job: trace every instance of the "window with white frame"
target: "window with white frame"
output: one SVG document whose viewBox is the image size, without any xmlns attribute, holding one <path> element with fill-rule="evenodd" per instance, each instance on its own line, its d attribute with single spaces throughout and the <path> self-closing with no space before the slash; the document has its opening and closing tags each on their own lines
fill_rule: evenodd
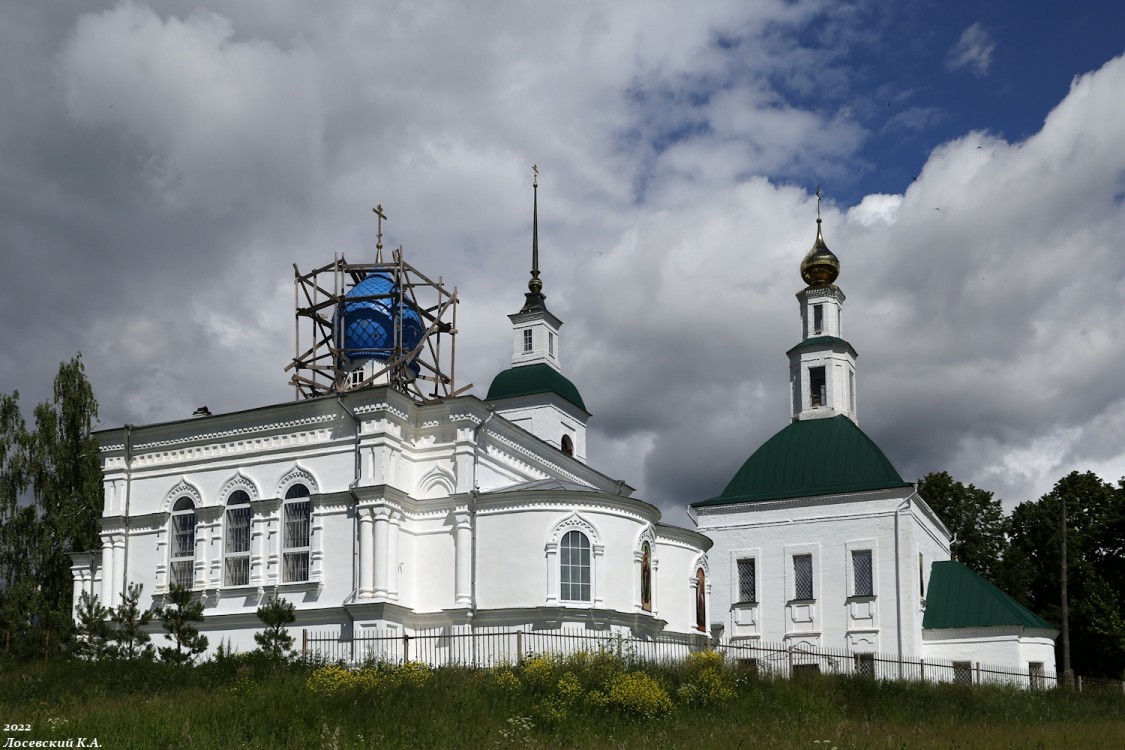
<svg viewBox="0 0 1125 750">
<path fill-rule="evenodd" d="M 874 596 L 873 577 L 872 552 L 869 548 L 862 550 L 852 550 L 851 555 L 853 582 L 853 596 Z"/>
<path fill-rule="evenodd" d="M 191 589 L 193 585 L 195 546 L 195 538 L 196 516 L 194 503 L 187 497 L 181 497 L 175 502 L 171 516 L 171 535 L 169 584 Z"/>
<path fill-rule="evenodd" d="M 586 602 L 591 601 L 591 547 L 588 539 L 581 531 L 573 530 L 565 534 L 559 547 L 560 583 L 560 597 L 561 601 Z"/>
<path fill-rule="evenodd" d="M 794 581 L 794 600 L 814 600 L 813 574 L 812 555 L 805 555 L 795 555 L 793 559 Z"/>
<path fill-rule="evenodd" d="M 533 348 L 533 331 L 530 329 L 524 329 L 522 334 L 523 352 L 526 353 L 531 352 Z"/>
<path fill-rule="evenodd" d="M 549 332 L 548 342 L 549 344 L 549 355 L 553 357 L 555 354 L 555 335 L 553 332 Z"/>
<path fill-rule="evenodd" d="M 288 489 L 283 506 L 283 538 L 282 542 L 283 574 L 283 583 L 308 581 L 309 576 L 309 564 L 311 503 L 308 488 L 302 484 L 295 484 Z"/>
<path fill-rule="evenodd" d="M 737 560 L 738 590 L 739 594 L 738 603 L 757 603 L 756 590 L 756 562 L 755 558 L 743 558 Z"/>
<path fill-rule="evenodd" d="M 225 522 L 224 557 L 224 586 L 244 586 L 249 584 L 251 517 L 250 497 L 247 492 L 240 489 L 231 494 L 228 500 Z"/>
</svg>

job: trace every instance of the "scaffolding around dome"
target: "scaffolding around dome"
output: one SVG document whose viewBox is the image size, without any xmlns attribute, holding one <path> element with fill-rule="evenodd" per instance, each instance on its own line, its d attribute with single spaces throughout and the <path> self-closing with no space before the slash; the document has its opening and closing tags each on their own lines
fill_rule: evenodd
<svg viewBox="0 0 1125 750">
<path fill-rule="evenodd" d="M 427 277 L 404 260 L 401 248 L 393 252 L 391 262 L 383 262 L 381 250 L 375 263 L 349 263 L 340 255 L 330 264 L 302 273 L 294 263 L 295 317 L 295 357 L 284 369 L 293 372 L 289 383 L 295 387 L 297 400 L 386 384 L 424 404 L 458 395 L 472 387 L 457 388 L 454 381 L 455 359 L 457 291 Z"/>
</svg>

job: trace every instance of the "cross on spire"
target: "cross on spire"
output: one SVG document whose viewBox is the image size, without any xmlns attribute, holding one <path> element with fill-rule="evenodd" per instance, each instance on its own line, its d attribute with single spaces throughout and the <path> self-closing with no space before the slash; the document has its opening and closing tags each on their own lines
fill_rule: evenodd
<svg viewBox="0 0 1125 750">
<path fill-rule="evenodd" d="M 820 185 L 818 185 L 815 194 L 817 198 L 817 210 L 818 224 L 821 219 L 821 212 L 822 190 Z"/>
<path fill-rule="evenodd" d="M 381 252 L 383 248 L 382 239 L 382 222 L 387 218 L 382 206 L 379 204 L 371 210 L 378 216 L 377 243 L 376 247 L 377 253 L 376 262 L 382 262 Z"/>
</svg>

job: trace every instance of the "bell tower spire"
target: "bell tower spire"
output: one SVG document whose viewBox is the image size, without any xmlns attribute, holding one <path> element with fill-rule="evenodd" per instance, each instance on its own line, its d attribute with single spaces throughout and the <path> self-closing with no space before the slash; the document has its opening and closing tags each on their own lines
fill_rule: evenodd
<svg viewBox="0 0 1125 750">
<path fill-rule="evenodd" d="M 525 303 L 521 312 L 539 309 L 545 310 L 545 295 L 541 292 L 543 284 L 540 278 L 538 244 L 537 209 L 538 166 L 533 164 L 533 216 L 532 239 L 532 260 L 531 277 L 528 283 L 529 292 L 525 294 Z"/>
<path fill-rule="evenodd" d="M 840 274 L 840 261 L 824 242 L 820 212 L 821 190 L 817 188 L 817 232 L 813 247 L 802 260 L 800 266 L 801 277 L 808 286 L 797 294 L 802 322 L 802 341 L 789 351 L 792 409 L 793 421 L 845 415 L 858 424 L 856 404 L 856 351 L 842 336 L 842 308 L 846 298 L 842 290 L 834 283 Z"/>
<path fill-rule="evenodd" d="M 586 459 L 586 425 L 589 415 L 578 389 L 563 375 L 560 360 L 560 329 L 563 322 L 547 309 L 540 276 L 538 237 L 538 166 L 533 166 L 533 203 L 531 276 L 523 305 L 519 311 L 508 316 L 512 324 L 512 352 L 511 367 L 499 373 L 492 382 L 485 400 L 494 408 L 496 413 L 560 450 L 564 454 L 584 463 Z"/>
<path fill-rule="evenodd" d="M 542 291 L 543 283 L 540 277 L 538 235 L 538 165 L 533 165 L 533 177 L 532 265 L 524 304 L 518 312 L 508 316 L 513 324 L 514 341 L 512 362 L 513 366 L 544 363 L 557 370 L 562 370 L 559 355 L 559 330 L 563 323 L 548 310 L 545 304 L 546 295 Z"/>
</svg>

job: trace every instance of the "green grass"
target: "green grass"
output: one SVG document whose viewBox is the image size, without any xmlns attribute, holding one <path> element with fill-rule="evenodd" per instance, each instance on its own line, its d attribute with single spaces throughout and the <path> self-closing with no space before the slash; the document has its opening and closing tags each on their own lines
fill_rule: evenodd
<svg viewBox="0 0 1125 750">
<path fill-rule="evenodd" d="M 1125 697 L 1117 693 L 1026 692 L 999 688 L 881 682 L 849 677 L 817 677 L 792 681 L 760 679 L 705 656 L 679 667 L 637 670 L 607 654 L 566 659 L 528 659 L 521 666 L 499 670 L 371 668 L 359 673 L 299 664 L 278 664 L 251 654 L 189 668 L 144 663 L 0 662 L 0 723 L 30 723 L 32 732 L 0 732 L 0 748 L 10 736 L 21 740 L 93 738 L 107 748 L 754 748 L 1024 748 L 1125 747 Z"/>
</svg>

